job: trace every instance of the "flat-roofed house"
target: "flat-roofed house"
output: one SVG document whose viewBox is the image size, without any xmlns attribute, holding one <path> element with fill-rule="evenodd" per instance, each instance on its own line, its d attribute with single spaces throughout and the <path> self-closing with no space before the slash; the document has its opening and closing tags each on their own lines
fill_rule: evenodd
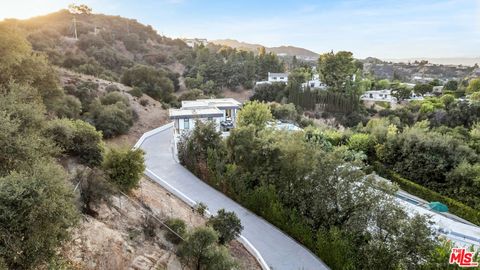
<svg viewBox="0 0 480 270">
<path fill-rule="evenodd" d="M 288 81 L 288 73 L 274 73 L 268 72 L 268 82 L 272 83 L 275 82 L 282 82 L 287 83 Z"/>
<path fill-rule="evenodd" d="M 202 99 L 182 101 L 182 107 L 178 109 L 170 109 L 169 112 L 170 119 L 174 121 L 174 133 L 177 135 L 193 130 L 195 127 L 195 123 L 197 120 L 204 121 L 212 121 L 216 124 L 217 131 L 227 131 L 234 127 L 236 118 L 238 111 L 241 106 L 241 103 L 232 98 L 223 98 L 219 99 Z"/>
</svg>

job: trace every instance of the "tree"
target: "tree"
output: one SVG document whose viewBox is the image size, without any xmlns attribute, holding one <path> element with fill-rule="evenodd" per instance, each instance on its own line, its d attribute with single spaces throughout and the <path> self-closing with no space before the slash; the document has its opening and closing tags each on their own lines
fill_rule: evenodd
<svg viewBox="0 0 480 270">
<path fill-rule="evenodd" d="M 251 101 L 246 103 L 245 103 L 240 111 L 237 116 L 237 125 L 240 127 L 251 125 L 255 126 L 256 128 L 261 129 L 265 127 L 268 121 L 272 120 L 272 115 L 269 108 L 268 104 L 255 101 Z"/>
<path fill-rule="evenodd" d="M 167 240 L 171 242 L 171 243 L 178 244 L 183 240 L 179 237 L 185 237 L 186 233 L 186 225 L 184 221 L 180 219 L 176 218 L 170 218 L 172 219 L 168 219 L 165 223 L 168 228 L 165 236 Z M 174 232 L 170 231 L 173 230 Z"/>
<path fill-rule="evenodd" d="M 416 84 L 413 90 L 416 94 L 419 94 L 423 96 L 423 95 L 427 93 L 431 93 L 433 90 L 433 86 L 429 84 Z"/>
<path fill-rule="evenodd" d="M 132 149 L 111 149 L 105 156 L 103 167 L 110 181 L 118 187 L 122 192 L 128 192 L 132 189 L 137 187 L 140 179 L 145 169 L 144 160 L 144 152 L 140 149 L 130 150 Z"/>
<path fill-rule="evenodd" d="M 75 184 L 78 184 L 81 202 L 82 204 L 82 211 L 87 214 L 96 217 L 98 213 L 92 208 L 96 206 L 103 202 L 110 203 L 110 196 L 113 192 L 113 188 L 107 180 L 103 171 L 97 168 L 92 169 L 87 167 L 76 170 L 73 180 Z"/>
<path fill-rule="evenodd" d="M 178 250 L 178 255 L 182 263 L 194 269 L 199 270 L 204 269 L 208 270 L 210 269 L 215 270 L 235 268 L 236 264 L 224 248 L 217 247 L 218 235 L 211 227 L 201 227 L 195 229 L 180 246 Z"/>
<path fill-rule="evenodd" d="M 320 55 L 318 62 L 318 69 L 322 82 L 325 82 L 328 86 L 332 87 L 337 91 L 343 91 L 346 82 L 352 80 L 352 78 L 357 69 L 355 65 L 355 61 L 351 52 L 344 51 L 340 51 L 336 53 L 332 52 L 327 53 Z"/>
<path fill-rule="evenodd" d="M 456 91 L 458 87 L 458 81 L 454 80 L 449 80 L 444 86 L 444 90 L 452 91 Z"/>
<path fill-rule="evenodd" d="M 234 212 L 228 212 L 223 209 L 217 210 L 217 215 L 209 219 L 208 224 L 219 233 L 219 243 L 223 245 L 228 243 L 238 237 L 243 229 L 241 222 Z"/>
<path fill-rule="evenodd" d="M 70 12 L 74 14 L 91 14 L 92 10 L 93 9 L 84 4 L 77 5 L 73 4 L 70 4 L 69 7 L 68 6 Z"/>
<path fill-rule="evenodd" d="M 410 98 L 412 91 L 411 89 L 407 87 L 402 85 L 398 85 L 392 89 L 392 96 L 394 96 L 399 101 L 405 100 Z"/>
<path fill-rule="evenodd" d="M 38 162 L 26 171 L 14 172 L 0 179 L 0 257 L 4 259 L 10 269 L 33 269 L 43 262 L 49 261 L 56 253 L 57 249 L 69 236 L 69 228 L 75 225 L 78 219 L 78 214 L 75 208 L 73 188 L 65 183 L 67 176 L 60 166 L 47 162 Z"/>
<path fill-rule="evenodd" d="M 374 151 L 375 141 L 369 134 L 357 133 L 351 136 L 348 140 L 347 144 L 350 149 L 357 151 L 361 151 L 366 154 L 370 156 L 371 156 Z"/>
<path fill-rule="evenodd" d="M 479 92 L 480 90 L 480 78 L 476 78 L 478 79 L 474 79 L 470 80 L 470 81 L 467 87 L 467 93 L 471 93 L 471 94 L 475 92 Z"/>
<path fill-rule="evenodd" d="M 91 166 L 98 166 L 102 161 L 102 154 L 104 149 L 104 145 L 102 139 L 102 133 L 97 131 L 93 126 L 81 120 L 57 119 L 48 122 L 44 131 L 45 136 L 51 138 L 65 153 L 79 157 L 82 163 Z"/>
<path fill-rule="evenodd" d="M 297 111 L 293 103 L 285 104 L 271 103 L 270 106 L 272 114 L 275 119 L 295 122 L 298 120 L 299 116 Z"/>
<path fill-rule="evenodd" d="M 375 83 L 375 89 L 380 90 L 386 89 L 390 89 L 391 82 L 387 79 L 382 79 L 384 80 L 380 80 Z"/>
</svg>

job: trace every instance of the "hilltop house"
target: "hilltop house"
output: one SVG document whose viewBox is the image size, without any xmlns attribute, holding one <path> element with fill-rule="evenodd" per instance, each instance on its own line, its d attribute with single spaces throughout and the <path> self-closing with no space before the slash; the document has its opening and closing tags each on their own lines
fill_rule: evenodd
<svg viewBox="0 0 480 270">
<path fill-rule="evenodd" d="M 241 105 L 241 103 L 232 98 L 221 98 L 219 99 L 202 99 L 182 101 L 182 107 L 179 109 L 169 109 L 169 114 L 170 118 L 174 123 L 174 134 L 179 135 L 192 130 L 195 128 L 195 123 L 197 120 L 204 121 L 213 121 L 216 125 L 217 131 L 227 131 L 234 127 L 237 113 Z"/>
<path fill-rule="evenodd" d="M 187 45 L 188 46 L 193 48 L 193 47 L 201 45 L 206 45 L 208 43 L 207 39 L 193 38 L 191 39 L 183 39 L 183 40 Z"/>
</svg>

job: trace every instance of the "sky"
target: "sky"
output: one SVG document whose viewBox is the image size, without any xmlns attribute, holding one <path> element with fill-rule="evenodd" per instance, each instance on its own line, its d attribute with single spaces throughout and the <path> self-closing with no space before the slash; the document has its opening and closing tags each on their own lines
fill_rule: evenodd
<svg viewBox="0 0 480 270">
<path fill-rule="evenodd" d="M 362 58 L 370 56 L 386 59 L 417 58 L 480 57 L 480 0 L 295 0 L 278 1 L 244 0 L 138 0 L 134 1 L 120 0 L 86 0 L 81 2 L 58 0 L 0 0 L 0 20 L 6 18 L 25 18 L 50 13 L 66 7 L 71 3 L 86 4 L 93 8 L 93 12 L 120 16 L 137 19 L 141 23 L 152 25 L 159 33 L 171 37 L 191 37 L 206 38 L 210 40 L 230 38 L 246 42 L 272 46 L 291 45 L 301 47 L 320 53 L 330 51 L 348 50 L 353 52 L 355 57 Z"/>
</svg>

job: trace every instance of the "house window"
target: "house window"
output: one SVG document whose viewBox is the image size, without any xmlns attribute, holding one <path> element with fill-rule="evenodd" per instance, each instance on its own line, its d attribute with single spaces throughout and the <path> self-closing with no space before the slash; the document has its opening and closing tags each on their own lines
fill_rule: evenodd
<svg viewBox="0 0 480 270">
<path fill-rule="evenodd" d="M 278 79 L 276 78 L 278 77 L 273 77 L 274 80 Z"/>
<path fill-rule="evenodd" d="M 189 119 L 184 119 L 184 129 L 189 129 L 190 127 Z"/>
<path fill-rule="evenodd" d="M 207 119 L 208 121 L 212 121 L 214 119 L 212 117 L 208 117 Z"/>
<path fill-rule="evenodd" d="M 370 93 L 369 96 L 371 98 L 373 98 L 373 94 Z"/>
<path fill-rule="evenodd" d="M 231 118 L 232 116 L 232 110 L 230 109 L 226 109 L 225 111 L 225 115 L 227 118 Z"/>
<path fill-rule="evenodd" d="M 285 79 L 283 78 L 285 77 L 280 77 L 281 80 Z"/>
</svg>

